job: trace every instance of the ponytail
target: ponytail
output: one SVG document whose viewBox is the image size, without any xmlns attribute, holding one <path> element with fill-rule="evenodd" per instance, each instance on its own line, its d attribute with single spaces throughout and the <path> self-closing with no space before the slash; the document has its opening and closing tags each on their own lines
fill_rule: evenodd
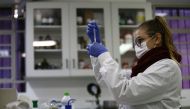
<svg viewBox="0 0 190 109">
<path fill-rule="evenodd" d="M 167 24 L 165 19 L 163 17 L 157 16 L 152 20 L 150 20 L 143 23 L 138 27 L 141 28 L 145 28 L 145 29 L 148 35 L 149 34 L 151 36 L 156 33 L 160 33 L 161 34 L 162 42 L 162 46 L 167 48 L 170 54 L 170 58 L 178 63 L 178 59 L 179 60 L 176 56 L 175 57 L 176 49 L 173 43 L 171 30 L 169 28 Z"/>
<path fill-rule="evenodd" d="M 157 21 L 161 24 L 163 28 L 162 29 L 163 31 L 162 36 L 163 34 L 162 39 L 163 43 L 162 41 L 163 44 L 168 50 L 170 54 L 171 59 L 172 59 L 177 62 L 177 59 L 175 59 L 174 52 L 175 50 L 176 52 L 176 49 L 173 43 L 171 30 L 169 28 L 164 18 L 159 16 L 156 16 L 155 19 Z"/>
</svg>

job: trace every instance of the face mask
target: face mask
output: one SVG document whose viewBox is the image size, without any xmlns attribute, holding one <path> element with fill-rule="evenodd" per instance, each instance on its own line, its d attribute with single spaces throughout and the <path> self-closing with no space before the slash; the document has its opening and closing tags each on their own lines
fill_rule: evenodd
<svg viewBox="0 0 190 109">
<path fill-rule="evenodd" d="M 135 46 L 136 57 L 139 59 L 140 58 L 147 52 L 149 51 L 149 48 L 147 46 L 146 41 L 145 41 L 141 43 L 141 47 L 140 47 L 136 45 Z"/>
</svg>

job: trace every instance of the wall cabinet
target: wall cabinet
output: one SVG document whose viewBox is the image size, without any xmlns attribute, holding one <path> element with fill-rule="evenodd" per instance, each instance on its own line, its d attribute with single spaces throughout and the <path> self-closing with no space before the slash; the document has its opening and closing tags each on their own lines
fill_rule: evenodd
<svg viewBox="0 0 190 109">
<path fill-rule="evenodd" d="M 149 3 L 132 3 L 119 2 L 115 3 L 112 3 L 111 10 L 112 8 L 112 28 L 113 44 L 113 51 L 114 57 L 120 64 L 121 68 L 130 68 L 135 61 L 136 57 L 135 58 L 134 43 L 133 45 L 134 40 L 133 33 L 136 27 L 140 24 L 146 20 L 152 19 L 152 13 L 151 4 Z"/>
<path fill-rule="evenodd" d="M 68 13 L 68 4 L 66 3 L 39 3 L 35 2 L 37 3 L 29 3 L 27 4 L 26 21 L 26 61 L 27 77 L 50 77 L 55 76 L 53 77 L 68 76 L 69 74 L 69 42 L 69 31 L 68 26 L 69 28 L 68 18 L 69 14 Z"/>
<path fill-rule="evenodd" d="M 100 2 L 102 3 L 27 3 L 27 38 L 26 43 L 27 51 L 26 49 L 27 57 L 27 61 L 26 65 L 27 69 L 27 77 L 50 77 L 71 76 L 69 75 L 76 76 L 92 76 L 93 74 L 91 68 L 90 58 L 87 53 L 86 46 L 89 42 L 88 37 L 86 34 L 86 25 L 89 20 L 95 19 L 100 27 L 101 34 L 103 37 L 102 39 L 104 43 L 108 48 L 111 47 L 111 34 L 110 15 L 109 4 Z"/>
<path fill-rule="evenodd" d="M 100 28 L 100 35 L 101 33 L 103 43 L 107 46 L 109 50 L 113 50 L 111 48 L 111 40 L 112 42 L 111 33 L 111 27 L 110 8 L 108 3 L 104 2 L 99 3 L 95 2 L 97 3 L 72 3 L 70 6 L 70 41 L 73 43 L 70 43 L 70 54 L 71 52 L 70 58 L 72 61 L 72 66 L 71 75 L 75 76 L 86 75 L 93 75 L 92 70 L 90 59 L 88 55 L 86 50 L 86 46 L 89 42 L 88 36 L 86 34 L 86 26 L 88 21 L 94 19 L 95 19 L 98 24 L 98 25 Z"/>
<path fill-rule="evenodd" d="M 89 42 L 88 36 L 86 34 L 86 26 L 88 21 L 95 19 L 97 22 L 100 29 L 100 33 L 102 38 L 102 41 L 112 54 L 119 62 L 123 64 L 123 55 L 127 53 L 120 53 L 119 46 L 121 49 L 121 43 L 125 42 L 133 49 L 133 39 L 132 32 L 137 25 L 145 20 L 150 19 L 152 14 L 151 9 L 151 5 L 148 3 L 130 3 L 128 6 L 126 2 L 122 3 L 98 2 L 62 2 L 58 3 L 50 2 L 34 2 L 32 3 L 27 3 L 26 42 L 26 59 L 27 77 L 49 77 L 72 76 L 93 76 L 92 69 L 89 57 L 86 50 L 86 47 Z M 129 51 L 131 57 L 128 58 L 134 57 L 134 53 Z"/>
</svg>

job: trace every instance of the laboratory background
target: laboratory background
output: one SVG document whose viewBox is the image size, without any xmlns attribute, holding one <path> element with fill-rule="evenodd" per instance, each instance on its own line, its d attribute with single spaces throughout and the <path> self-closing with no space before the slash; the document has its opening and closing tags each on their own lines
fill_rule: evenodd
<svg viewBox="0 0 190 109">
<path fill-rule="evenodd" d="M 69 94 L 71 98 L 75 99 L 72 104 L 74 109 L 96 109 L 98 103 L 104 109 L 116 109 L 117 105 L 110 91 L 103 85 L 97 85 L 92 68 L 89 56 L 87 52 L 86 47 L 89 42 L 88 36 L 86 34 L 86 26 L 89 21 L 94 20 L 97 22 L 103 42 L 110 52 L 113 57 L 120 65 L 122 69 L 130 69 L 136 61 L 134 46 L 134 41 L 133 32 L 138 25 L 147 20 L 151 19 L 155 16 L 164 16 L 173 34 L 173 40 L 177 50 L 182 56 L 182 62 L 180 66 L 182 73 L 182 92 L 181 101 L 182 109 L 190 109 L 190 0 L 1 0 L 0 3 L 0 90 L 7 89 L 12 88 L 16 89 L 18 96 L 21 96 L 31 100 L 37 103 L 37 108 L 40 109 L 41 104 L 54 100 L 61 100 L 65 93 Z M 0 100 L 3 97 L 0 91 Z"/>
</svg>

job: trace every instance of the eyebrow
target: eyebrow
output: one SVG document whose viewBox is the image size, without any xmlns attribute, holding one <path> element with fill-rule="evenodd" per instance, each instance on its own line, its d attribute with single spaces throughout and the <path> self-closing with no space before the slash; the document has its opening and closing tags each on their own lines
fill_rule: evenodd
<svg viewBox="0 0 190 109">
<path fill-rule="evenodd" d="M 142 37 L 143 36 L 140 35 L 136 36 L 136 38 L 142 38 Z M 144 39 L 145 38 L 143 38 L 143 39 Z"/>
<path fill-rule="evenodd" d="M 150 36 L 148 35 L 139 35 L 135 36 L 135 38 L 138 38 L 147 39 L 141 36 Z"/>
</svg>

